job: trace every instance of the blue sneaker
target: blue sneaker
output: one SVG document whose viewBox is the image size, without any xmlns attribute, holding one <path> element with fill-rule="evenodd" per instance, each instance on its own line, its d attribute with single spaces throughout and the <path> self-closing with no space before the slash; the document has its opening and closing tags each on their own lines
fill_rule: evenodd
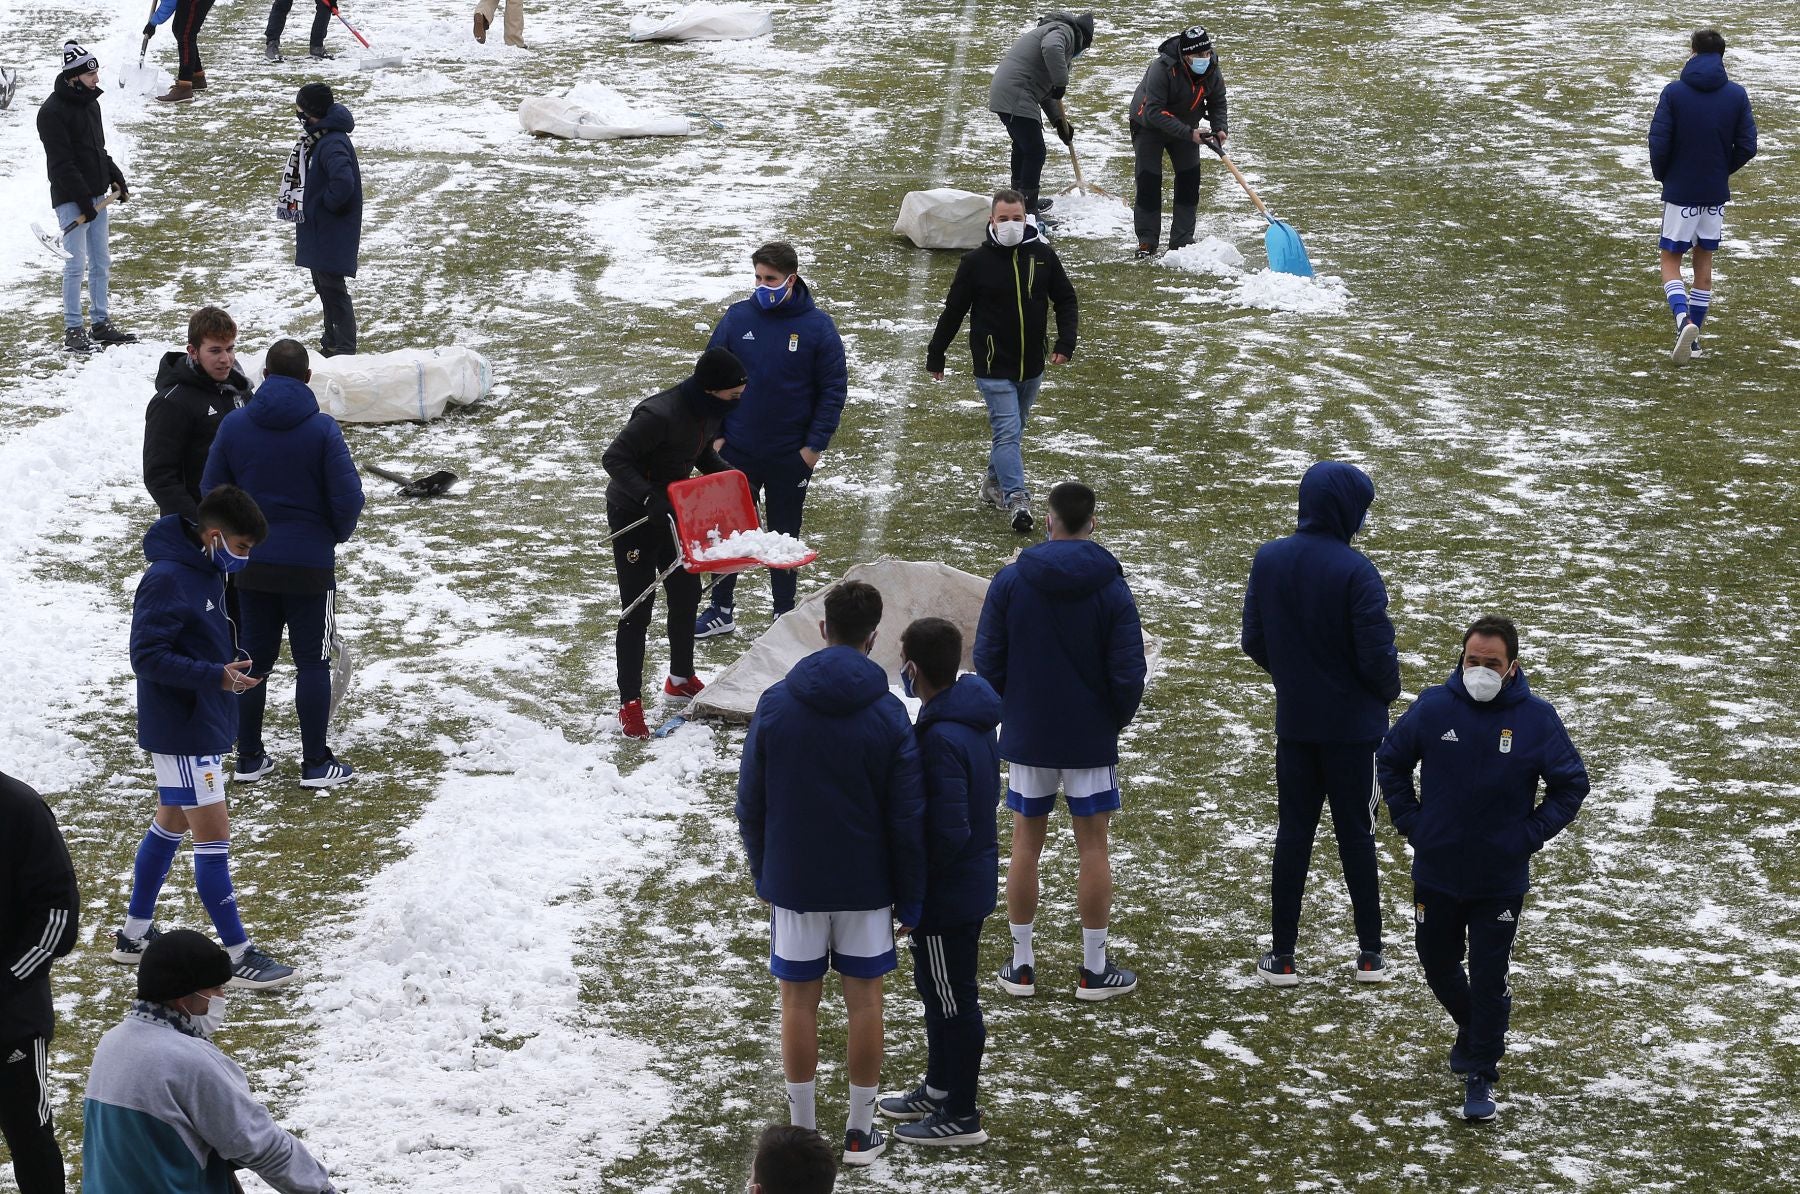
<svg viewBox="0 0 1800 1194">
<path fill-rule="evenodd" d="M 998 973 L 998 983 L 1003 990 L 1012 995 L 1019 997 L 1030 997 L 1035 995 L 1035 981 L 1033 968 L 1030 964 L 1019 965 L 1009 962 Z"/>
<path fill-rule="evenodd" d="M 115 946 L 109 955 L 112 961 L 127 965 L 137 965 L 141 961 L 143 954 L 149 943 L 163 934 L 152 923 L 142 938 L 130 938 L 121 930 L 115 932 Z"/>
<path fill-rule="evenodd" d="M 927 1118 L 941 1109 L 941 1104 L 927 1094 L 925 1084 L 921 1085 L 907 1095 L 884 1098 L 878 1102 L 878 1111 L 888 1119 L 899 1121 L 917 1121 Z"/>
<path fill-rule="evenodd" d="M 329 788 L 349 781 L 354 775 L 354 767 L 338 760 L 334 757 L 329 757 L 326 762 L 313 766 L 303 766 L 301 784 L 303 788 L 318 789 Z"/>
<path fill-rule="evenodd" d="M 1465 1099 L 1463 1107 L 1463 1116 L 1466 1121 L 1479 1122 L 1490 1121 L 1497 1116 L 1497 1108 L 1492 1096 L 1492 1082 L 1484 1075 L 1472 1073 L 1465 1076 Z"/>
<path fill-rule="evenodd" d="M 271 758 L 265 754 L 241 755 L 237 758 L 232 779 L 238 782 L 255 782 L 268 774 L 275 768 Z"/>
<path fill-rule="evenodd" d="M 292 978 L 295 972 L 293 968 L 280 964 L 251 944 L 233 967 L 232 975 L 227 986 L 262 990 L 281 986 Z"/>
<path fill-rule="evenodd" d="M 867 1132 L 846 1129 L 844 1150 L 842 1159 L 844 1164 L 858 1167 L 870 1165 L 885 1149 L 886 1137 L 878 1127 L 872 1125 Z"/>
<path fill-rule="evenodd" d="M 1264 954 L 1258 962 L 1257 971 L 1258 977 L 1266 984 L 1278 987 L 1297 986 L 1300 980 L 1296 969 L 1294 956 L 1290 954 L 1279 954 L 1270 952 Z"/>
<path fill-rule="evenodd" d="M 694 635 L 696 639 L 702 639 L 735 633 L 736 629 L 733 613 L 733 607 L 710 604 L 699 616 L 696 621 Z"/>
<path fill-rule="evenodd" d="M 1081 967 L 1076 997 L 1080 1000 L 1091 1001 L 1103 1000 L 1130 994 L 1137 988 L 1137 977 L 1135 972 L 1120 967 L 1108 958 L 1104 972 L 1096 973 Z"/>
<path fill-rule="evenodd" d="M 939 1146 L 965 1146 L 985 1143 L 990 1139 L 983 1126 L 982 1117 L 979 1111 L 965 1117 L 954 1117 L 946 1110 L 941 1109 L 920 1121 L 900 1124 L 894 1131 L 895 1138 L 910 1143 Z"/>
</svg>

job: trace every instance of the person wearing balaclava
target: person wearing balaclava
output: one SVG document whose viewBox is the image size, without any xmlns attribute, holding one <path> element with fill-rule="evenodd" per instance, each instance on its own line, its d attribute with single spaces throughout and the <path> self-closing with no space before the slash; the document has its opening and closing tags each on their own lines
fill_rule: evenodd
<svg viewBox="0 0 1800 1194">
<path fill-rule="evenodd" d="M 741 360 L 725 347 L 709 347 L 700 357 L 690 378 L 639 403 L 601 458 L 610 479 L 606 492 L 607 516 L 622 608 L 615 642 L 620 725 L 626 737 L 650 738 L 642 701 L 642 675 L 655 589 L 659 579 L 666 593 L 670 663 L 662 691 L 666 704 L 683 707 L 704 688 L 694 669 L 694 627 L 701 594 L 700 578 L 679 565 L 668 486 L 689 477 L 697 466 L 706 475 L 732 468 L 714 448 L 726 416 L 743 394 L 749 378 Z"/>
<path fill-rule="evenodd" d="M 130 191 L 120 170 L 107 151 L 101 110 L 98 59 L 77 42 L 67 41 L 62 46 L 60 70 L 51 95 L 40 106 L 36 125 L 44 148 L 53 209 L 67 255 L 63 271 L 64 351 L 84 355 L 113 344 L 132 343 L 138 338 L 116 328 L 109 316 L 110 251 L 107 203 L 128 201 Z M 84 324 L 80 289 L 85 274 L 92 325 Z"/>
<path fill-rule="evenodd" d="M 275 215 L 296 226 L 295 265 L 308 269 L 325 316 L 319 346 L 324 357 L 354 354 L 357 350 L 357 320 L 346 282 L 357 273 L 363 205 L 363 196 L 358 159 L 349 136 L 356 124 L 349 110 L 336 100 L 329 85 L 317 81 L 300 87 L 295 97 L 295 116 L 303 128 L 283 171 Z"/>
<path fill-rule="evenodd" d="M 1176 173 L 1168 246 L 1172 251 L 1194 243 L 1200 182 L 1200 145 L 1222 155 L 1227 139 L 1227 90 L 1213 39 L 1205 28 L 1196 25 L 1164 40 L 1133 96 L 1128 115 L 1135 156 L 1135 190 L 1133 214 L 1137 258 L 1149 257 L 1156 251 L 1161 227 L 1162 161 L 1166 153 Z"/>
<path fill-rule="evenodd" d="M 135 1194 L 156 1189 L 225 1194 L 238 1188 L 232 1171 L 247 1168 L 282 1194 L 336 1194 L 329 1174 L 298 1139 L 280 1127 L 253 1094 L 243 1072 L 213 1041 L 226 1020 L 233 965 L 225 951 L 199 932 L 180 928 L 162 935 L 147 948 L 139 966 L 135 1001 L 122 1021 L 104 1034 L 95 1050 L 84 1099 L 83 1194 Z"/>
<path fill-rule="evenodd" d="M 1011 188 L 1024 195 L 1028 212 L 1052 223 L 1046 214 L 1054 203 L 1040 197 L 1041 176 L 1048 154 L 1043 128 L 1047 119 L 1065 145 L 1072 145 L 1074 130 L 1063 104 L 1074 60 L 1094 41 L 1095 21 L 1092 12 L 1074 14 L 1058 10 L 1047 15 L 1019 36 L 994 71 L 987 107 L 1001 119 L 1011 141 Z"/>
</svg>

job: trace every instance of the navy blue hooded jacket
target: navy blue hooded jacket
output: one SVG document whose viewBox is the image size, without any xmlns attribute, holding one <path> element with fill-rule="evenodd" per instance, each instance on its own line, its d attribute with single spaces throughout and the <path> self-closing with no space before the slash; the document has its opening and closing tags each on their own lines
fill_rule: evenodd
<svg viewBox="0 0 1800 1194">
<path fill-rule="evenodd" d="M 756 891 L 761 898 L 790 911 L 854 911 L 893 907 L 903 924 L 916 925 L 924 895 L 926 871 L 924 800 L 918 751 L 905 707 L 890 691 L 885 671 L 855 648 L 832 645 L 801 660 L 760 698 L 742 753 L 736 813 Z"/>
<path fill-rule="evenodd" d="M 1529 857 L 1574 819 L 1590 787 L 1585 765 L 1551 704 L 1532 695 L 1523 670 L 1518 670 L 1491 702 L 1477 702 L 1467 694 L 1459 668 L 1444 684 L 1426 689 L 1392 728 L 1376 754 L 1377 778 L 1395 827 L 1414 847 L 1412 874 L 1415 884 L 1462 899 L 1506 898 L 1523 894 L 1529 888 Z M 1415 795 L 1412 771 L 1422 762 L 1420 789 Z M 1545 784 L 1545 800 L 1537 802 L 1539 780 Z"/>
<path fill-rule="evenodd" d="M 1678 81 L 1669 83 L 1661 94 L 1648 135 L 1652 176 L 1663 183 L 1662 197 L 1665 202 L 1693 206 L 1719 206 L 1730 200 L 1728 178 L 1757 153 L 1757 133 L 1747 93 L 1742 86 L 1729 80 L 1720 54 L 1698 54 L 1687 60 Z"/>
<path fill-rule="evenodd" d="M 356 276 L 363 205 L 363 193 L 357 156 L 348 135 L 354 128 L 354 118 L 343 104 L 334 102 L 319 123 L 326 132 L 309 151 L 302 221 L 296 228 L 296 265 L 302 268 L 351 277 Z"/>
<path fill-rule="evenodd" d="M 1026 550 L 992 579 L 980 617 L 973 655 L 976 672 L 1002 696 L 1001 756 L 1012 763 L 1051 768 L 1098 768 L 1118 763 L 1118 735 L 1136 714 L 1144 689 L 1147 669 L 1140 617 L 1118 561 L 1104 548 L 1088 539 L 1047 540 Z"/>
<path fill-rule="evenodd" d="M 1348 545 L 1374 498 L 1374 484 L 1363 471 L 1347 463 L 1324 461 L 1311 466 L 1300 483 L 1298 533 L 1261 545 L 1254 558 L 1244 600 L 1240 643 L 1244 652 L 1273 677 L 1276 690 L 1276 729 L 1278 737 L 1298 743 L 1376 743 L 1388 727 L 1387 707 L 1400 693 L 1400 680 L 1393 628 L 1387 614 L 1387 592 L 1375 565 Z"/>
<path fill-rule="evenodd" d="M 986 680 L 967 674 L 922 706 L 916 727 L 924 776 L 929 867 L 923 916 L 916 929 L 922 933 L 935 933 L 984 920 L 996 906 L 998 863 L 996 811 L 1000 798 L 1000 759 L 995 729 L 1001 717 L 1001 700 Z"/>
<path fill-rule="evenodd" d="M 150 565 L 135 591 L 129 656 L 136 677 L 138 744 L 152 753 L 196 756 L 223 754 L 230 749 L 238 731 L 236 695 L 221 688 L 224 666 L 235 658 L 235 634 L 226 612 L 224 578 L 200 544 L 195 526 L 174 513 L 156 520 L 142 541 Z"/>
<path fill-rule="evenodd" d="M 725 347 L 742 361 L 748 382 L 741 398 L 732 405 L 722 427 L 729 446 L 738 454 L 767 459 L 797 454 L 804 446 L 823 453 L 838 426 L 847 395 L 847 368 L 843 343 L 831 316 L 818 309 L 803 279 L 796 278 L 793 291 L 780 305 L 766 311 L 752 299 L 732 304 L 713 332 L 708 347 Z"/>
<path fill-rule="evenodd" d="M 269 521 L 269 537 L 256 548 L 254 564 L 326 569 L 335 567 L 335 546 L 350 539 L 365 501 L 360 479 L 336 421 L 319 410 L 317 401 L 307 384 L 276 374 L 265 379 L 248 405 L 227 415 L 219 425 L 202 477 L 203 494 L 226 482 L 243 488 L 253 497 Z"/>
</svg>

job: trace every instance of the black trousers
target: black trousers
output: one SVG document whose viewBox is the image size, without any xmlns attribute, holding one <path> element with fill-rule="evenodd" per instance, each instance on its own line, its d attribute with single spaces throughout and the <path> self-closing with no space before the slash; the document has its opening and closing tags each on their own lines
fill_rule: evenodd
<svg viewBox="0 0 1800 1194">
<path fill-rule="evenodd" d="M 675 561 L 676 548 L 667 517 L 657 516 L 643 526 L 616 538 L 612 544 L 622 610 L 654 584 L 657 573 Z M 667 619 L 671 674 L 684 677 L 694 674 L 694 628 L 702 588 L 699 576 L 678 567 L 662 582 L 667 598 Z M 617 683 L 622 703 L 641 699 L 647 633 L 656 600 L 653 594 L 619 622 L 616 638 Z M 639 519 L 642 510 L 607 505 L 608 527 L 615 531 Z"/>
<path fill-rule="evenodd" d="M 778 458 L 753 457 L 735 451 L 728 442 L 721 455 L 727 462 L 745 474 L 753 495 L 764 507 L 765 520 L 769 530 L 797 536 L 801 531 L 803 506 L 812 472 L 797 452 Z M 777 616 L 795 607 L 798 577 L 795 569 L 770 569 L 773 613 Z M 728 574 L 716 580 L 712 592 L 712 603 L 724 607 L 733 606 L 737 574 Z"/>
<path fill-rule="evenodd" d="M 1042 122 L 1010 114 L 1000 114 L 1000 118 L 1005 126 L 1011 140 L 1011 186 L 1025 195 L 1028 212 L 1036 212 L 1042 172 L 1048 155 Z"/>
<path fill-rule="evenodd" d="M 1450 1068 L 1457 1073 L 1480 1073 L 1491 1081 L 1498 1080 L 1498 1062 L 1504 1052 L 1505 1034 L 1509 1026 L 1512 1000 L 1508 979 L 1510 958 L 1522 910 L 1523 896 L 1468 900 L 1414 886 L 1415 945 L 1428 986 L 1456 1024 L 1459 1032 L 1450 1054 Z M 1468 965 L 1466 973 L 1463 964 L 1466 950 Z"/>
<path fill-rule="evenodd" d="M 1338 850 L 1351 901 L 1359 948 L 1378 951 L 1382 948 L 1378 877 L 1373 833 L 1377 795 L 1374 776 L 1374 753 L 1378 743 L 1334 744 L 1296 742 L 1280 739 L 1277 745 L 1277 777 L 1279 816 L 1273 866 L 1271 927 L 1274 953 L 1291 954 L 1295 949 L 1303 893 L 1318 825 L 1324 805 L 1329 802 Z"/>
<path fill-rule="evenodd" d="M 1133 206 L 1134 231 L 1141 246 L 1152 249 L 1157 246 L 1161 226 L 1162 160 L 1166 152 L 1175 171 L 1174 200 L 1168 244 L 1172 250 L 1193 243 L 1197 219 L 1200 177 L 1200 147 L 1189 139 L 1172 137 L 1160 131 L 1136 124 L 1132 128 L 1136 188 Z"/>
<path fill-rule="evenodd" d="M 179 0 L 170 22 L 178 48 L 178 81 L 192 81 L 195 73 L 204 69 L 198 52 L 197 39 L 201 28 L 215 0 Z"/>
<path fill-rule="evenodd" d="M 22 1194 L 63 1194 L 66 1188 L 63 1160 L 54 1132 L 46 1076 L 47 1041 L 42 1037 L 0 1044 L 0 1129 L 12 1158 L 14 1178 Z"/>
<path fill-rule="evenodd" d="M 980 937 L 984 922 L 976 922 L 929 934 L 913 933 L 911 941 L 915 985 L 923 999 L 928 1043 L 927 1085 L 947 1092 L 946 1109 L 955 1117 L 965 1117 L 975 1112 L 978 1076 L 985 1049 L 986 1028 L 979 1000 L 977 974 Z"/>
<path fill-rule="evenodd" d="M 280 40 L 294 0 L 273 0 L 264 34 L 265 40 Z M 322 45 L 329 30 L 332 17 L 331 8 L 325 0 L 317 0 L 310 35 L 310 44 L 314 46 Z"/>
<path fill-rule="evenodd" d="M 325 356 L 350 355 L 357 351 L 357 326 L 355 312 L 344 275 L 311 270 L 311 279 L 323 306 L 324 325 L 321 337 L 321 351 Z"/>
</svg>

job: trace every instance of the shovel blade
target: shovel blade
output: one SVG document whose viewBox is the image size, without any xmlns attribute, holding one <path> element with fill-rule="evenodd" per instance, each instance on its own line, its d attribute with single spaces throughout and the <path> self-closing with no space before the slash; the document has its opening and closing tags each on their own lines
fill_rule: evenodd
<svg viewBox="0 0 1800 1194">
<path fill-rule="evenodd" d="M 63 244 L 61 236 L 50 233 L 34 222 L 31 226 L 31 231 L 39 242 L 48 250 L 63 260 L 71 259 L 73 255 Z"/>
<path fill-rule="evenodd" d="M 1314 277 L 1314 271 L 1298 233 L 1284 221 L 1273 220 L 1265 233 L 1265 243 L 1270 270 L 1305 277 Z"/>
<path fill-rule="evenodd" d="M 403 496 L 416 497 L 438 496 L 448 491 L 459 479 L 458 475 L 449 470 L 443 469 L 405 485 L 399 491 Z"/>
<path fill-rule="evenodd" d="M 358 61 L 359 70 L 370 71 L 401 66 L 404 65 L 402 56 L 383 56 L 371 57 L 365 56 Z"/>
</svg>

